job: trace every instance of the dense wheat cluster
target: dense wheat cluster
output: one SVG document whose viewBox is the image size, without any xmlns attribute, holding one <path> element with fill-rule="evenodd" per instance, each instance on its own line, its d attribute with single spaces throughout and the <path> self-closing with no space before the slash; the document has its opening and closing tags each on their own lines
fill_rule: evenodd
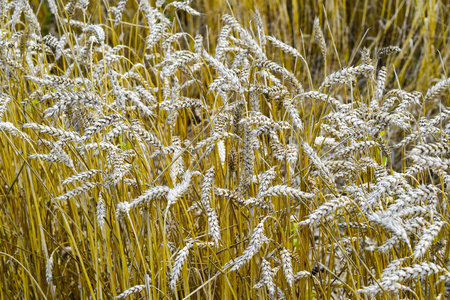
<svg viewBox="0 0 450 300">
<path fill-rule="evenodd" d="M 172 299 L 444 299 L 450 290 L 448 205 L 450 186 L 450 107 L 446 105 L 450 83 L 445 74 L 448 56 L 441 55 L 442 74 L 430 79 L 424 90 L 406 90 L 405 86 L 421 87 L 416 73 L 409 77 L 393 63 L 398 56 L 409 57 L 403 45 L 361 47 L 364 36 L 350 55 L 340 56 L 326 16 L 312 16 L 302 38 L 303 48 L 269 33 L 270 23 L 257 9 L 247 24 L 230 12 L 215 17 L 220 26 L 215 36 L 183 25 L 206 16 L 192 1 L 119 1 L 113 5 L 101 2 L 47 0 L 47 17 L 42 16 L 42 9 L 25 0 L 0 1 L 0 225 L 0 299 L 109 299 L 113 298 Z M 448 20 L 449 8 L 439 2 L 425 11 L 441 12 L 442 21 Z"/>
</svg>

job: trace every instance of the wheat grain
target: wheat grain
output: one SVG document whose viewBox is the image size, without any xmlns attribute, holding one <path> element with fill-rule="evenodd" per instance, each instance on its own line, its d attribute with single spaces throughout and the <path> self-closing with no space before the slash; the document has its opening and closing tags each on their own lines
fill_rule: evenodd
<svg viewBox="0 0 450 300">
<path fill-rule="evenodd" d="M 100 229 L 102 230 L 104 226 L 106 215 L 106 207 L 105 202 L 101 194 L 102 193 L 99 193 L 97 206 L 96 210 L 97 222 Z"/>
<path fill-rule="evenodd" d="M 163 152 L 164 147 L 163 146 L 160 140 L 153 134 L 147 131 L 139 125 L 135 124 L 130 127 L 130 128 L 133 132 L 142 138 L 147 144 L 152 145 L 155 149 L 156 151 Z"/>
<path fill-rule="evenodd" d="M 79 195 L 93 189 L 97 186 L 101 184 L 100 183 L 96 183 L 86 182 L 80 186 L 69 191 L 62 195 L 55 198 L 53 199 L 56 201 L 66 201 Z"/>
<path fill-rule="evenodd" d="M 136 285 L 126 290 L 114 298 L 118 299 L 122 299 L 134 294 L 138 293 L 145 289 L 145 285 Z"/>
<path fill-rule="evenodd" d="M 323 32 L 320 26 L 320 22 L 319 18 L 315 18 L 314 21 L 315 40 L 319 43 L 320 49 L 324 59 L 326 59 L 327 53 L 327 47 Z"/>
<path fill-rule="evenodd" d="M 436 222 L 436 223 L 432 225 L 424 231 L 418 243 L 416 244 L 413 255 L 416 258 L 420 258 L 424 256 L 426 251 L 430 246 L 435 237 L 438 235 L 442 228 L 445 223 L 446 222 Z"/>
<path fill-rule="evenodd" d="M 374 67 L 371 65 L 360 65 L 358 66 L 345 68 L 341 70 L 331 74 L 327 76 L 322 84 L 319 88 L 319 91 L 322 91 L 324 88 L 332 86 L 336 84 L 349 84 L 355 81 L 357 76 L 363 75 L 369 78 L 369 79 L 373 77 Z"/>
<path fill-rule="evenodd" d="M 286 44 L 279 40 L 274 37 L 270 36 L 266 36 L 265 38 L 273 43 L 276 47 L 280 48 L 283 52 L 287 53 L 295 57 L 296 57 L 300 58 L 303 62 L 307 62 L 306 61 L 302 55 L 298 52 L 298 50 Z"/>
<path fill-rule="evenodd" d="M 263 59 L 266 57 L 262 49 L 258 44 L 252 37 L 248 32 L 248 31 L 244 29 L 234 17 L 228 14 L 225 14 L 222 18 L 223 22 L 224 21 L 233 28 L 239 33 L 240 37 L 243 41 L 242 46 L 248 47 L 257 57 L 259 59 Z M 234 40 L 235 43 L 239 43 L 239 39 L 233 39 L 232 36 L 229 36 L 230 39 Z"/>
<path fill-rule="evenodd" d="M 167 195 L 167 198 L 168 202 L 166 210 L 168 210 L 171 205 L 173 204 L 181 197 L 186 193 L 190 185 L 190 182 L 192 177 L 195 173 L 188 171 L 186 171 L 183 176 L 183 181 L 172 189 L 171 189 Z"/>
<path fill-rule="evenodd" d="M 325 217 L 325 219 L 335 212 L 340 208 L 344 208 L 349 205 L 353 203 L 350 198 L 344 196 L 344 197 L 334 199 L 327 202 L 322 205 L 316 209 L 313 213 L 309 215 L 307 219 L 299 223 L 297 223 L 301 226 L 310 225 L 315 225 L 322 221 Z"/>
<path fill-rule="evenodd" d="M 97 174 L 100 173 L 104 173 L 103 171 L 99 170 L 89 170 L 84 172 L 83 172 L 72 176 L 65 179 L 61 184 L 62 185 L 72 184 L 76 182 L 81 182 L 91 178 Z"/>
<path fill-rule="evenodd" d="M 272 182 L 276 177 L 277 173 L 276 175 L 275 169 L 276 168 L 272 167 L 261 175 L 260 183 L 257 192 L 257 198 L 259 198 L 261 197 L 261 193 L 265 192 L 270 186 Z"/>
<path fill-rule="evenodd" d="M 192 248 L 194 244 L 193 241 L 189 241 L 185 246 L 185 247 L 180 250 L 177 255 L 170 275 L 170 281 L 169 285 L 172 290 L 176 292 L 176 285 L 179 277 L 182 271 L 183 266 L 186 262 L 188 257 L 190 248 Z"/>
<path fill-rule="evenodd" d="M 175 2 L 171 2 L 168 6 L 167 4 L 166 8 L 172 6 L 176 8 L 177 10 L 181 10 L 185 11 L 190 14 L 195 16 L 199 16 L 202 14 L 189 6 L 190 1 L 186 1 L 182 2 L 178 1 L 173 1 Z"/>
<path fill-rule="evenodd" d="M 301 271 L 294 274 L 294 278 L 295 282 L 294 280 L 295 283 L 304 278 L 310 277 L 312 274 L 310 272 L 306 271 Z"/>
<path fill-rule="evenodd" d="M 255 66 L 262 68 L 266 68 L 267 69 L 282 74 L 285 79 L 289 81 L 290 84 L 294 87 L 295 91 L 295 93 L 300 93 L 300 94 L 304 92 L 303 87 L 296 77 L 293 74 L 283 67 L 279 65 L 274 62 L 267 60 L 258 60 L 256 61 L 255 62 Z"/>
<path fill-rule="evenodd" d="M 429 89 L 425 95 L 425 101 L 428 101 L 433 100 L 442 92 L 450 86 L 450 78 L 448 78 L 440 81 Z"/>
<path fill-rule="evenodd" d="M 60 141 L 78 141 L 80 138 L 79 134 L 75 132 L 70 131 L 66 131 L 61 129 L 45 125 L 42 125 L 34 123 L 27 123 L 23 125 L 23 128 L 30 128 L 35 129 L 42 133 L 49 134 L 49 135 L 57 137 Z"/>
<path fill-rule="evenodd" d="M 281 252 L 281 257 L 283 270 L 285 275 L 285 278 L 289 286 L 292 288 L 293 285 L 295 281 L 295 277 L 293 271 L 291 260 L 290 252 L 286 249 L 283 249 Z"/>
<path fill-rule="evenodd" d="M 403 51 L 397 46 L 387 46 L 389 47 L 384 47 L 380 49 L 377 53 L 377 58 L 379 59 L 384 57 L 392 53 L 400 53 Z"/>
<path fill-rule="evenodd" d="M 266 43 L 265 38 L 264 27 L 260 12 L 257 10 L 255 10 L 255 12 L 253 16 L 253 20 L 255 21 L 255 25 L 257 30 L 257 33 L 261 48 L 265 49 Z"/>
<path fill-rule="evenodd" d="M 46 267 L 46 282 L 50 285 L 54 284 L 53 283 L 53 277 L 52 273 L 53 267 L 53 256 L 56 250 L 52 252 L 50 256 L 47 260 Z"/>
<path fill-rule="evenodd" d="M 31 141 L 31 138 L 25 133 L 16 128 L 12 123 L 8 122 L 0 122 L 0 131 L 6 132 L 11 134 L 17 137 L 19 137 L 27 141 Z"/>
<path fill-rule="evenodd" d="M 147 42 L 146 49 L 150 49 L 153 47 L 160 41 L 164 34 L 167 28 L 165 23 L 157 23 L 159 24 L 155 24 L 152 28 L 146 39 L 146 44 Z"/>
<path fill-rule="evenodd" d="M 261 280 L 257 284 L 252 287 L 255 288 L 260 288 L 264 286 L 266 286 L 270 298 L 274 297 L 277 291 L 275 283 L 273 282 L 273 278 L 276 272 L 276 268 L 275 270 L 271 268 L 270 264 L 266 259 L 262 258 L 261 261 Z"/>
<path fill-rule="evenodd" d="M 102 27 L 98 25 L 94 24 L 92 24 L 83 28 L 83 32 L 86 33 L 90 33 L 94 35 L 96 39 L 96 42 L 99 43 L 103 44 L 105 40 L 105 33 Z M 122 2 L 121 0 L 119 3 L 119 5 L 121 1 Z"/>
<path fill-rule="evenodd" d="M 230 268 L 230 271 L 235 271 L 240 269 L 244 265 L 258 252 L 262 245 L 264 243 L 268 241 L 268 238 L 264 234 L 264 223 L 267 218 L 266 216 L 255 228 L 250 238 L 250 242 L 248 246 L 244 251 L 242 255 L 238 257 L 234 260 L 230 261 L 226 264 L 225 263 L 224 269 Z"/>
<path fill-rule="evenodd" d="M 292 197 L 296 198 L 309 199 L 313 198 L 316 195 L 309 193 L 307 193 L 297 189 L 290 187 L 286 185 L 278 185 L 270 187 L 258 195 L 261 197 L 280 196 L 284 195 L 285 196 Z"/>
<path fill-rule="evenodd" d="M 219 220 L 216 212 L 210 205 L 211 198 L 210 194 L 213 187 L 214 177 L 215 175 L 213 166 L 205 173 L 204 179 L 201 190 L 201 199 L 202 204 L 206 211 L 208 222 L 209 229 L 209 233 L 211 236 L 215 245 L 218 245 L 221 239 L 220 234 L 220 229 Z"/>
<path fill-rule="evenodd" d="M 316 91 L 309 91 L 298 96 L 303 97 L 318 100 L 324 101 L 324 102 L 333 104 L 335 106 L 338 108 L 340 108 L 342 104 L 340 101 L 326 94 L 321 93 Z"/>
<path fill-rule="evenodd" d="M 403 241 L 410 246 L 410 242 L 405 228 L 402 223 L 402 221 L 400 218 L 391 216 L 386 214 L 387 213 L 379 212 L 375 212 L 370 215 L 369 220 L 369 221 L 382 226 L 397 237 L 398 238 Z"/>
<path fill-rule="evenodd" d="M 364 47 L 359 51 L 361 55 L 361 62 L 364 64 L 372 64 L 372 61 L 370 57 L 370 50 L 368 48 Z"/>
<path fill-rule="evenodd" d="M 120 0 L 117 5 L 116 9 L 114 11 L 114 25 L 115 27 L 118 26 L 121 21 L 123 11 L 124 11 L 126 3 L 129 1 L 127 0 Z"/>
</svg>

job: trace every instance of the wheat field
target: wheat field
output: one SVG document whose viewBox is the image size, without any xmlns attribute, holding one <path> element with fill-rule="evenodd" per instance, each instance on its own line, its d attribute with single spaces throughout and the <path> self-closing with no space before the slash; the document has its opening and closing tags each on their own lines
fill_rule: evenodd
<svg viewBox="0 0 450 300">
<path fill-rule="evenodd" d="M 450 293 L 449 196 L 450 190 L 450 47 L 450 3 L 441 0 L 365 1 L 236 1 L 174 1 L 0 0 L 0 299 L 420 299 L 446 299 Z"/>
</svg>

